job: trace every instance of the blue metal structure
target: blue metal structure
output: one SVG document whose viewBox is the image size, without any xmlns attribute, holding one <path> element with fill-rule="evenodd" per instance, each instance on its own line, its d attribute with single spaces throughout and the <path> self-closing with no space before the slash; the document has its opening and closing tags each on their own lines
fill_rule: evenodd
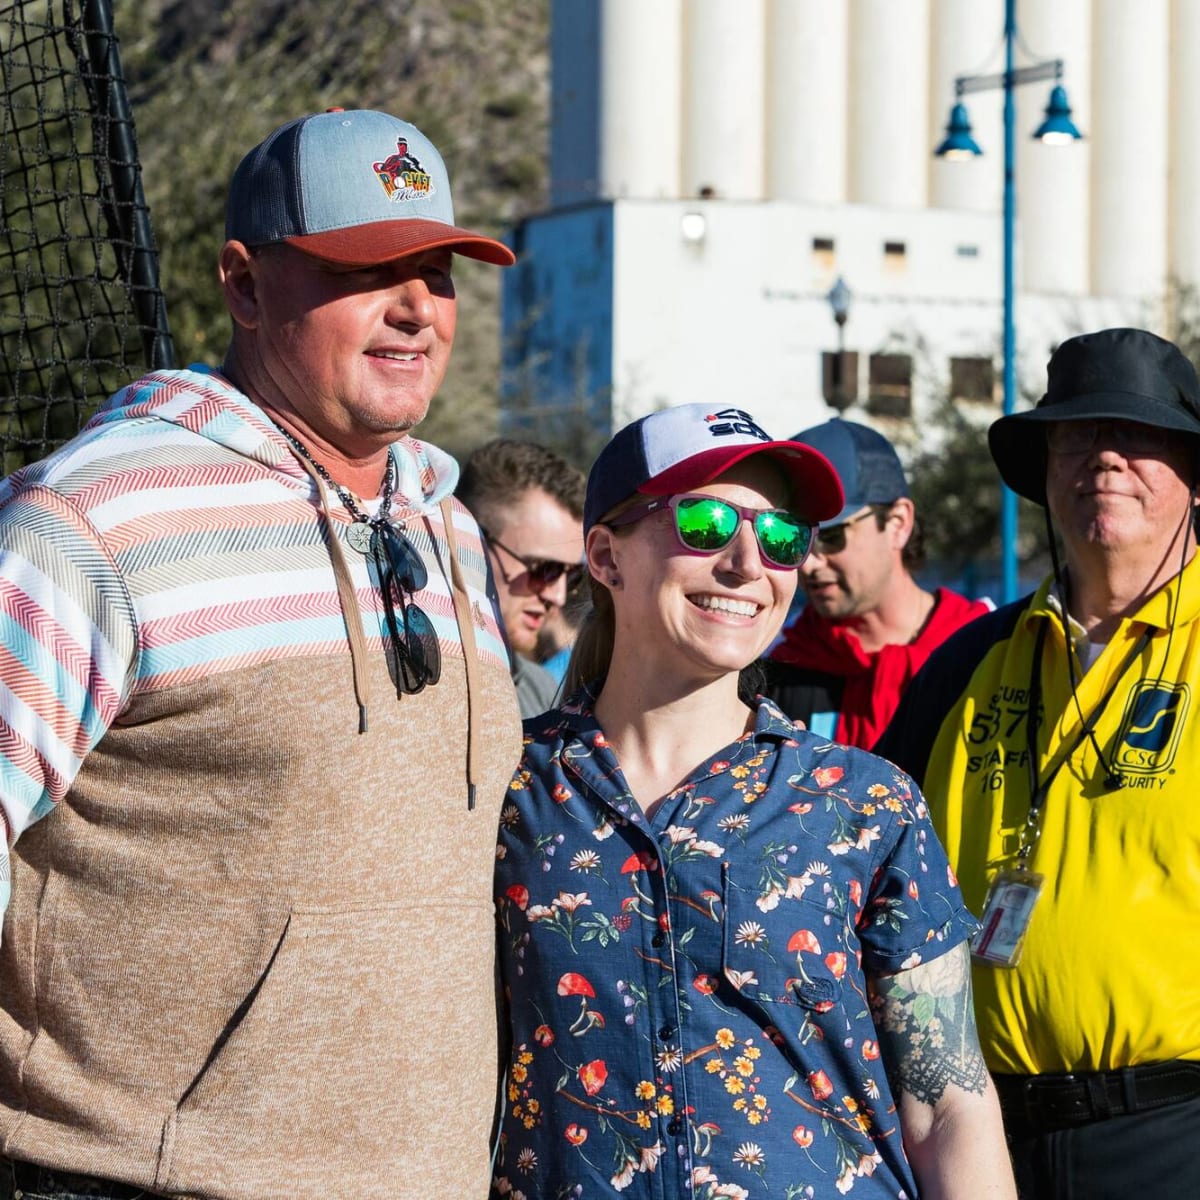
<svg viewBox="0 0 1200 1200">
<path fill-rule="evenodd" d="M 615 231 L 613 204 L 607 200 L 547 213 L 520 223 L 514 233 L 518 264 L 502 274 L 502 397 L 501 432 L 506 436 L 538 438 L 544 422 L 565 411 L 590 410 L 592 425 L 605 440 L 611 432 Z"/>
<path fill-rule="evenodd" d="M 934 153 L 939 157 L 962 158 L 983 153 L 972 137 L 970 123 L 961 97 L 967 93 L 1002 88 L 1004 92 L 1003 278 L 1003 415 L 1014 412 L 1017 395 L 1016 357 L 1015 284 L 1016 181 L 1015 88 L 1022 84 L 1050 79 L 1055 80 L 1043 122 L 1033 136 L 1037 139 L 1053 142 L 1072 141 L 1083 137 L 1072 121 L 1065 90 L 1061 85 L 1063 63 L 1060 58 L 1018 68 L 1015 61 L 1017 37 L 1016 0 L 1006 0 L 1004 37 L 1006 66 L 1002 74 L 957 77 L 955 81 L 956 100 L 947 128 L 947 136 Z M 1018 582 L 1016 495 L 1006 486 L 1001 486 L 1001 528 L 1002 599 L 1005 603 L 1017 598 Z"/>
</svg>

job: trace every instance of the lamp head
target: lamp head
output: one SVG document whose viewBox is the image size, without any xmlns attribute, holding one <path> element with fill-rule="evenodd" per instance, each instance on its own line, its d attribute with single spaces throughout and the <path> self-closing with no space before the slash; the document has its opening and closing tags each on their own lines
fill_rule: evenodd
<svg viewBox="0 0 1200 1200">
<path fill-rule="evenodd" d="M 946 136 L 934 152 L 935 156 L 951 160 L 961 160 L 982 155 L 982 150 L 973 138 L 970 121 L 965 105 L 957 101 L 952 107 L 946 127 Z"/>
<path fill-rule="evenodd" d="M 1065 88 L 1057 84 L 1052 88 L 1046 109 L 1044 119 L 1032 136 L 1036 139 L 1048 144 L 1066 144 L 1072 141 L 1082 139 L 1083 135 L 1072 120 L 1072 115 Z"/>
<path fill-rule="evenodd" d="M 827 296 L 835 320 L 840 326 L 847 320 L 852 294 L 843 277 L 839 276 L 830 290 Z"/>
</svg>

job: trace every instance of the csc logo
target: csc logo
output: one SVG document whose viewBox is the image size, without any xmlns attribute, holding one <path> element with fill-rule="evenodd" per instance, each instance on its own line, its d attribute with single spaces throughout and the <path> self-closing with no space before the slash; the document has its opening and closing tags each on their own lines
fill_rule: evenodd
<svg viewBox="0 0 1200 1200">
<path fill-rule="evenodd" d="M 1153 681 L 1142 680 L 1134 687 L 1129 696 L 1117 741 L 1115 766 L 1122 771 L 1146 774 L 1158 773 L 1170 767 L 1177 751 L 1190 699 L 1190 687 L 1185 683 L 1169 686 Z"/>
</svg>

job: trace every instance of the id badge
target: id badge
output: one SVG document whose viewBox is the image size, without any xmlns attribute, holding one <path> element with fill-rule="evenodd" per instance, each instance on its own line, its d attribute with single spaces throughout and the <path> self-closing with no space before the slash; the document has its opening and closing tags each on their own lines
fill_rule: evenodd
<svg viewBox="0 0 1200 1200">
<path fill-rule="evenodd" d="M 1011 968 L 1018 964 L 1034 907 L 1043 887 L 1044 877 L 1026 870 L 1010 869 L 999 872 L 989 887 L 979 929 L 971 940 L 972 956 L 975 962 L 998 967 Z"/>
</svg>

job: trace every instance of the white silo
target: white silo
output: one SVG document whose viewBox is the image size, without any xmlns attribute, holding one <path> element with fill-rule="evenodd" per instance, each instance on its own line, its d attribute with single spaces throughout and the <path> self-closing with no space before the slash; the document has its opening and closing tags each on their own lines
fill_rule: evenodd
<svg viewBox="0 0 1200 1200">
<path fill-rule="evenodd" d="M 929 0 L 851 0 L 849 34 L 850 55 L 848 136 L 849 148 L 849 198 L 852 202 L 895 207 L 920 207 L 926 203 L 928 191 L 929 111 Z"/>
<path fill-rule="evenodd" d="M 1148 298 L 1160 296 L 1166 280 L 1169 21 L 1168 0 L 1094 0 L 1093 116 L 1096 131 L 1092 151 L 1092 290 L 1098 294 Z"/>
<path fill-rule="evenodd" d="M 1179 0 L 1173 5 L 1172 28 L 1170 167 L 1170 203 L 1168 272 L 1173 280 L 1193 288 L 1200 286 L 1200 5 L 1191 0 Z"/>
<path fill-rule="evenodd" d="M 681 0 L 601 0 L 600 172 L 603 195 L 613 198 L 676 198 L 680 193 L 682 65 Z"/>
<path fill-rule="evenodd" d="M 1004 21 L 1003 0 L 933 0 L 931 11 L 930 116 L 930 147 L 935 148 L 945 137 L 945 125 L 955 98 L 955 77 L 1002 72 L 1004 63 L 1003 37 Z M 983 156 L 964 160 L 930 159 L 930 203 L 935 207 L 1000 213 L 1002 205 L 1003 153 L 1002 92 L 989 90 L 964 96 L 975 139 L 983 151 Z"/>
<path fill-rule="evenodd" d="M 1091 107 L 1091 0 L 1056 0 L 1052 5 L 1039 0 L 1022 0 L 1017 11 L 1022 51 L 1017 66 L 1061 58 L 1065 70 L 1061 82 L 1068 94 L 1074 122 L 1085 138 L 1069 144 L 1042 144 L 1031 137 L 1042 121 L 1054 80 L 1024 84 L 1017 89 L 1016 136 L 1020 283 L 1023 291 L 1077 296 L 1088 293 L 1090 284 L 1089 237 L 1090 221 L 1089 164 L 1093 141 L 1093 111 Z"/>
<path fill-rule="evenodd" d="M 684 83 L 683 190 L 685 195 L 709 195 L 729 199 L 762 199 L 765 175 L 764 156 L 765 0 L 689 0 L 684 11 Z M 642 3 L 641 12 L 655 5 Z"/>
<path fill-rule="evenodd" d="M 843 202 L 846 194 L 847 123 L 847 45 L 848 9 L 845 0 L 770 0 L 767 11 L 767 98 L 766 121 L 767 195 L 773 199 L 831 203 Z"/>
</svg>

